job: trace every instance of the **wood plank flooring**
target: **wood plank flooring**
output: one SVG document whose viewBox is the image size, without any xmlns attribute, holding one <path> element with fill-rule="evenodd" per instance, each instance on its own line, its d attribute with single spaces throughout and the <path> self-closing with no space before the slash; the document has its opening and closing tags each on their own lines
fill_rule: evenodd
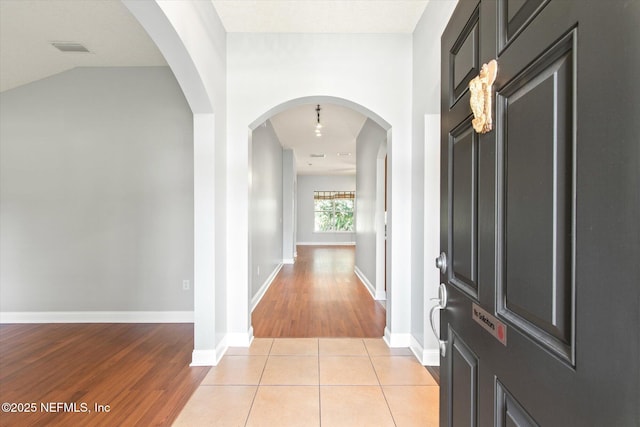
<svg viewBox="0 0 640 427">
<path fill-rule="evenodd" d="M 170 426 L 209 370 L 208 367 L 189 367 L 193 345 L 193 324 L 57 324 L 41 325 L 28 324 L 24 325 L 0 325 L 0 402 L 12 402 L 18 404 L 36 404 L 34 413 L 0 413 L 0 426 L 41 426 L 45 425 L 74 426 Z M 96 413 L 95 404 L 108 405 L 109 412 Z"/>
<path fill-rule="evenodd" d="M 354 273 L 355 251 L 354 246 L 298 246 L 298 256 L 295 264 L 284 266 L 252 314 L 252 322 L 255 337 L 347 337 L 370 338 L 383 336 L 386 319 L 386 313 L 381 304 L 375 301 Z"/>
</svg>

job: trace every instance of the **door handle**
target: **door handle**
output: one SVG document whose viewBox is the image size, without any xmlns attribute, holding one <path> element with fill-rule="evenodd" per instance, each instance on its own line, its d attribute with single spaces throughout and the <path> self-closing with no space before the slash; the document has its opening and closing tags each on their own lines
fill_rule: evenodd
<svg viewBox="0 0 640 427">
<path fill-rule="evenodd" d="M 445 274 L 447 270 L 447 257 L 445 252 L 441 252 L 439 256 L 435 259 L 435 266 L 440 270 L 441 274 Z"/>
<path fill-rule="evenodd" d="M 431 308 L 429 314 L 430 324 L 434 335 L 437 339 L 439 343 L 439 347 L 441 356 L 444 357 L 446 354 L 446 341 L 441 340 L 439 331 L 437 331 L 434 322 L 434 313 L 438 313 L 442 310 L 446 309 L 448 297 L 447 292 L 446 286 L 442 282 L 438 289 L 438 298 L 431 298 L 432 301 L 438 301 L 438 303 Z"/>
</svg>

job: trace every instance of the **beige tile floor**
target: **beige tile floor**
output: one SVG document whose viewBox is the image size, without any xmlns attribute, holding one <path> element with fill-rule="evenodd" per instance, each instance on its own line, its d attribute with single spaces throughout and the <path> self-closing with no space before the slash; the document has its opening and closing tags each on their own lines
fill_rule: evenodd
<svg viewBox="0 0 640 427">
<path fill-rule="evenodd" d="M 438 425 L 438 409 L 439 389 L 434 379 L 407 349 L 389 349 L 381 339 L 318 338 L 305 339 L 255 339 L 249 348 L 230 348 L 217 367 L 212 368 L 177 419 L 173 426 L 262 426 L 285 427 L 291 426 L 354 427 L 394 426 L 401 427 L 417 426 L 425 427 Z"/>
</svg>

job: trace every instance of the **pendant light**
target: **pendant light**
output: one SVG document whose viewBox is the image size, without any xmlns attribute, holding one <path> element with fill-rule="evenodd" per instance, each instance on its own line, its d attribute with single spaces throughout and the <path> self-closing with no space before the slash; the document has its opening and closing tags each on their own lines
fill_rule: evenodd
<svg viewBox="0 0 640 427">
<path fill-rule="evenodd" d="M 320 121 L 320 114 L 321 108 L 319 104 L 318 104 L 315 110 L 317 114 L 317 120 L 315 128 L 315 133 L 317 137 L 321 137 L 322 136 L 321 132 L 321 128 L 323 127 Z"/>
</svg>

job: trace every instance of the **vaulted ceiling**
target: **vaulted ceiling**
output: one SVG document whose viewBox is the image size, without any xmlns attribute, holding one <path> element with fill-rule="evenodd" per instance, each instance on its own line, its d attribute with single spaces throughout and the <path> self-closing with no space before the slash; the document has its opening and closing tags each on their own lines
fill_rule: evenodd
<svg viewBox="0 0 640 427">
<path fill-rule="evenodd" d="M 140 25 L 120 1 L 68 0 L 0 0 L 0 92 L 77 67 L 86 66 L 158 66 L 167 65 L 161 53 Z M 70 52 L 64 53 L 52 46 L 50 42 L 79 42 L 88 49 L 89 53 Z"/>
<path fill-rule="evenodd" d="M 119 0 L 0 0 L 0 92 L 8 90 L 76 67 L 89 66 L 167 66 L 163 56 L 144 30 Z M 428 1 L 408 0 L 366 0 L 352 1 L 330 0 L 255 0 L 212 1 L 227 32 L 326 33 L 412 33 Z M 295 150 L 301 173 L 352 173 L 355 169 L 355 139 L 366 118 L 357 112 L 341 106 L 327 104 L 322 106 L 323 136 L 316 138 L 313 128 L 315 117 L 315 105 L 300 106 L 283 112 L 272 118 L 273 125 L 284 146 Z M 76 42 L 86 47 L 90 52 L 60 52 L 51 42 Z M 311 157 L 312 154 L 325 154 L 325 158 Z"/>
</svg>

